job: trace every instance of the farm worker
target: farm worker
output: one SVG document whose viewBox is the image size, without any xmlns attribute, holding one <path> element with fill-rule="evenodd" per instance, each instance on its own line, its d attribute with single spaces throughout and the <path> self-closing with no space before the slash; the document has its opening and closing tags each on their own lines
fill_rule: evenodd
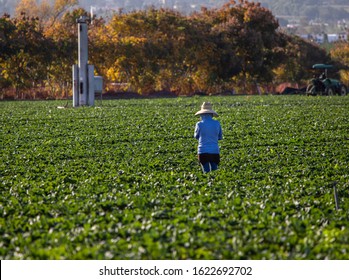
<svg viewBox="0 0 349 280">
<path fill-rule="evenodd" d="M 219 115 L 212 109 L 212 104 L 208 102 L 204 102 L 201 107 L 201 110 L 194 115 L 199 115 L 201 119 L 200 121 L 196 123 L 195 129 L 194 136 L 198 141 L 198 159 L 204 173 L 210 172 L 210 171 L 218 169 L 218 165 L 220 162 L 220 152 L 218 142 L 218 140 L 222 140 L 222 129 L 219 121 L 212 118 Z"/>
</svg>

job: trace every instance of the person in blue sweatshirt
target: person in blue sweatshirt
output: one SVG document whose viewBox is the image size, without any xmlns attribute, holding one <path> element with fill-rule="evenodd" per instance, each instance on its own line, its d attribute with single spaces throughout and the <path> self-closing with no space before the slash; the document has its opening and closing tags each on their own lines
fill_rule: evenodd
<svg viewBox="0 0 349 280">
<path fill-rule="evenodd" d="M 196 123 L 195 129 L 194 136 L 198 141 L 198 159 L 204 173 L 211 172 L 209 171 L 217 170 L 220 162 L 220 151 L 218 141 L 223 139 L 222 130 L 219 120 L 214 120 L 213 117 L 217 117 L 218 115 L 212 108 L 212 104 L 208 102 L 204 102 L 201 107 L 201 110 L 196 113 L 195 116 L 200 116 L 201 120 Z"/>
</svg>

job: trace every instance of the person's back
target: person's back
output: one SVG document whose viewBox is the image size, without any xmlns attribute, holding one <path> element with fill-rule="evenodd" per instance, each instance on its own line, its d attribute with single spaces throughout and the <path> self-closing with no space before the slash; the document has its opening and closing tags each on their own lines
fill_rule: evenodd
<svg viewBox="0 0 349 280">
<path fill-rule="evenodd" d="M 195 133 L 195 138 L 199 140 L 198 147 L 198 154 L 206 153 L 213 154 L 219 154 L 219 149 L 218 140 L 222 140 L 222 132 L 220 123 L 216 120 L 214 120 L 210 114 L 203 114 L 200 121 L 196 124 Z"/>
<path fill-rule="evenodd" d="M 213 116 L 219 116 L 216 112 L 212 110 L 212 106 L 209 102 L 204 102 L 200 110 L 194 115 L 199 115 L 201 119 L 200 121 L 196 123 L 195 129 L 194 136 L 198 141 L 198 159 L 205 173 L 217 169 L 220 162 L 220 151 L 218 141 L 222 139 L 222 131 L 221 126 L 219 121 L 213 119 Z"/>
</svg>

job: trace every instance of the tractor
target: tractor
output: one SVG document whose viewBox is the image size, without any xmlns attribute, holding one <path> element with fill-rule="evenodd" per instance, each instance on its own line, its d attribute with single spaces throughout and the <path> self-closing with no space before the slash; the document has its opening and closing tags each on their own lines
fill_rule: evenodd
<svg viewBox="0 0 349 280">
<path fill-rule="evenodd" d="M 324 64 L 314 64 L 312 67 L 313 70 L 317 72 L 319 71 L 323 72 L 319 75 L 315 75 L 307 87 L 306 90 L 307 95 L 330 95 L 328 96 L 337 95 L 341 95 L 343 96 L 347 94 L 347 88 L 343 83 L 336 79 L 328 78 L 328 69 L 332 69 L 333 67 L 332 65 Z"/>
</svg>

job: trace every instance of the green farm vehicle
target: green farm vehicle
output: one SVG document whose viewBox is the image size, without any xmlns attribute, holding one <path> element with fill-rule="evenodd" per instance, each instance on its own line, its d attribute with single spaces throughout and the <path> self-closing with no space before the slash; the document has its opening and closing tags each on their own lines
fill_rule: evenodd
<svg viewBox="0 0 349 280">
<path fill-rule="evenodd" d="M 307 87 L 306 92 L 309 95 L 341 95 L 343 96 L 347 94 L 347 87 L 340 81 L 336 79 L 328 78 L 328 69 L 332 69 L 333 67 L 332 65 L 324 64 L 313 64 L 312 69 L 316 71 L 321 71 L 321 75 L 315 75 Z"/>
</svg>

